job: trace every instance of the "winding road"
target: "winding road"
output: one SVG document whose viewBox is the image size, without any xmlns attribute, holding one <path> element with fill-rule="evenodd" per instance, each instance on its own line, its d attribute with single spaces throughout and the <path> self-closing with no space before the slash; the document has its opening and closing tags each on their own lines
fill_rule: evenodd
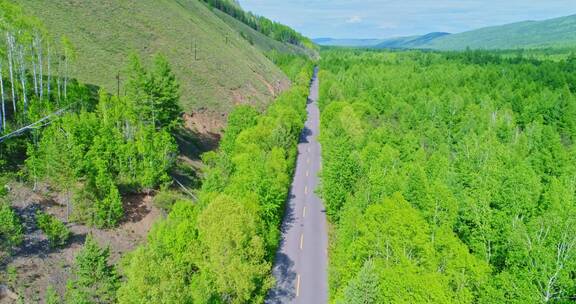
<svg viewBox="0 0 576 304">
<path fill-rule="evenodd" d="M 282 226 L 282 237 L 279 249 L 276 255 L 273 273 L 276 280 L 276 285 L 269 293 L 266 303 L 299 303 L 322 304 L 327 303 L 328 297 L 327 270 L 327 249 L 328 243 L 326 214 L 323 204 L 315 192 L 319 182 L 318 173 L 321 167 L 321 148 L 318 141 L 319 125 L 318 90 L 319 92 L 318 70 L 316 67 L 312 81 L 307 106 L 307 119 L 298 144 L 298 154 L 294 178 L 287 203 L 285 216 Z"/>
</svg>

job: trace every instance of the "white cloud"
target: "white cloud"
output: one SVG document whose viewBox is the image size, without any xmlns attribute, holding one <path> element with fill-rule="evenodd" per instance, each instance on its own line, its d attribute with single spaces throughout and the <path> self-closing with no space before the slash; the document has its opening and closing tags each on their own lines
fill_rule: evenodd
<svg viewBox="0 0 576 304">
<path fill-rule="evenodd" d="M 382 23 L 377 27 L 380 29 L 388 30 L 393 29 L 397 29 L 398 27 L 398 25 L 394 23 L 388 22 L 390 23 Z"/>
<path fill-rule="evenodd" d="M 527 20 L 542 20 L 576 13 L 575 0 L 437 0 L 312 0 L 238 0 L 245 8 L 276 21 L 292 26 L 309 37 L 356 38 L 384 38 L 422 34 L 439 31 L 455 33 L 493 25 L 498 25 Z"/>
<path fill-rule="evenodd" d="M 363 19 L 359 16 L 354 16 L 350 17 L 350 18 L 346 20 L 346 23 L 353 24 L 359 23 L 363 21 Z"/>
</svg>

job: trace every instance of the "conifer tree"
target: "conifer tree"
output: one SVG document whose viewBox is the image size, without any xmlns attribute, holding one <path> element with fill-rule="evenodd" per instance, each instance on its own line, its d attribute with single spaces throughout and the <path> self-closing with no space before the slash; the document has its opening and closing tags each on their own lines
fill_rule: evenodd
<svg viewBox="0 0 576 304">
<path fill-rule="evenodd" d="M 119 278 L 114 267 L 109 264 L 110 251 L 109 248 L 101 248 L 95 240 L 92 235 L 88 235 L 85 242 L 84 246 L 76 258 L 75 264 L 72 273 L 72 278 L 67 282 L 66 303 L 71 304 L 106 303 L 112 303 L 116 302 L 116 291 L 119 285 Z"/>
</svg>

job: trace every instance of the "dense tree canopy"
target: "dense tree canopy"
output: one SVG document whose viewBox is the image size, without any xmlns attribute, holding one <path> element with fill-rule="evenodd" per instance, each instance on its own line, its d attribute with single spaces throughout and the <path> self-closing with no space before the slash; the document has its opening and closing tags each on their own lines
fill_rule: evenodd
<svg viewBox="0 0 576 304">
<path fill-rule="evenodd" d="M 29 144 L 27 166 L 31 178 L 47 180 L 67 194 L 69 215 L 74 219 L 101 227 L 114 227 L 124 214 L 121 198 L 121 190 L 141 190 L 152 189 L 170 181 L 168 172 L 174 164 L 177 150 L 176 143 L 169 131 L 178 124 L 180 119 L 178 103 L 178 86 L 164 58 L 158 56 L 153 73 L 141 66 L 137 58 L 133 59 L 130 81 L 127 86 L 127 96 L 118 97 L 102 92 L 94 111 L 85 109 L 78 112 L 67 113 L 44 130 L 37 145 Z"/>
<path fill-rule="evenodd" d="M 230 114 L 219 151 L 204 153 L 203 158 L 206 166 L 198 203 L 194 205 L 188 201 L 180 201 L 175 204 L 167 219 L 159 222 L 149 235 L 147 244 L 130 254 L 124 262 L 123 272 L 127 278 L 118 291 L 118 301 L 124 303 L 262 303 L 267 290 L 272 287 L 271 268 L 274 254 L 279 242 L 280 226 L 296 155 L 296 144 L 305 120 L 305 109 L 308 85 L 312 70 L 310 63 L 294 58 L 300 65 L 300 73 L 294 79 L 294 86 L 280 96 L 263 114 L 248 106 L 239 106 Z"/>
<path fill-rule="evenodd" d="M 330 262 L 330 284 L 333 300 L 344 303 L 503 303 L 568 302 L 576 295 L 574 276 L 576 256 L 574 173 L 576 119 L 575 68 L 571 60 L 525 59 L 521 57 L 479 52 L 447 53 L 403 52 L 367 52 L 334 50 L 323 53 L 321 80 L 322 134 L 323 153 L 322 194 L 335 227 Z"/>
</svg>

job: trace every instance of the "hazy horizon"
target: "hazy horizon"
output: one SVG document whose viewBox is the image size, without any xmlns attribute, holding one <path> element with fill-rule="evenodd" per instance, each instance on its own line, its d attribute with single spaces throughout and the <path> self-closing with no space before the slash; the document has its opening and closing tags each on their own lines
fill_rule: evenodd
<svg viewBox="0 0 576 304">
<path fill-rule="evenodd" d="M 495 0 L 479 1 L 440 0 L 434 2 L 423 0 L 370 0 L 362 1 L 340 0 L 297 0 L 289 1 L 267 0 L 239 0 L 242 7 L 254 13 L 288 25 L 310 38 L 363 39 L 380 39 L 423 34 L 434 32 L 442 32 L 457 33 L 480 28 L 530 20 L 543 20 L 576 14 L 576 7 L 572 0 L 551 0 L 547 1 L 531 0 L 512 0 L 502 3 Z"/>
</svg>

